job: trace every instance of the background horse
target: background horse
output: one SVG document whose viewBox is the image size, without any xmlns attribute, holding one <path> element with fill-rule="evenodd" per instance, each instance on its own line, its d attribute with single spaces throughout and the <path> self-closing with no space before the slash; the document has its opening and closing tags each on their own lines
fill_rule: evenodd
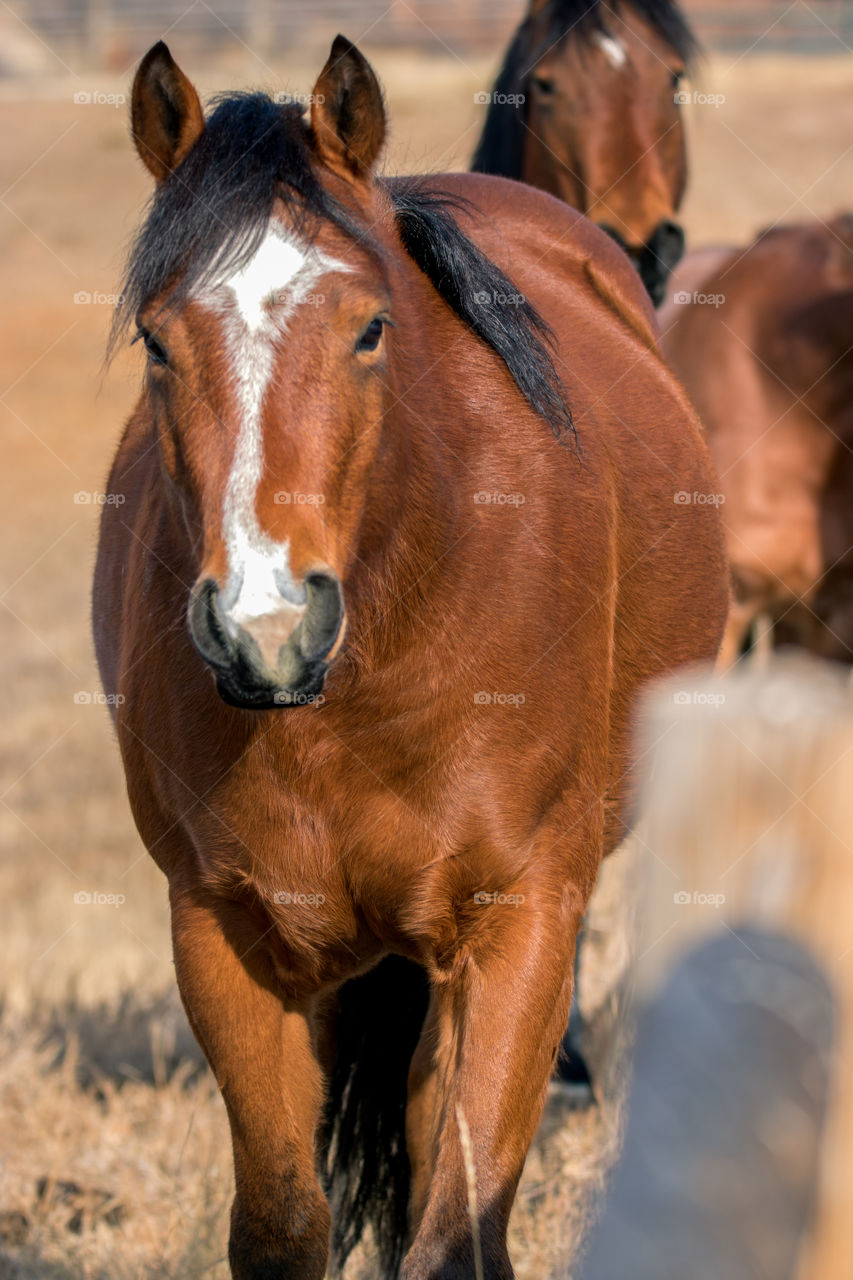
<svg viewBox="0 0 853 1280">
<path fill-rule="evenodd" d="M 505 1239 L 509 1212 L 569 1014 L 575 937 L 603 855 L 618 843 L 633 787 L 629 719 L 638 685 L 682 663 L 715 656 L 727 606 L 722 539 L 715 509 L 674 505 L 673 492 L 716 485 L 696 418 L 656 348 L 653 319 L 635 274 L 606 236 L 545 194 L 480 175 L 379 182 L 373 174 L 386 131 L 381 91 L 363 56 L 340 36 L 315 87 L 310 114 L 259 94 L 223 98 L 206 123 L 195 91 L 161 43 L 144 58 L 133 86 L 135 146 L 159 186 L 132 255 L 116 332 L 132 323 L 148 355 L 146 385 L 117 452 L 109 488 L 126 499 L 103 516 L 94 594 L 95 646 L 116 719 L 131 805 L 144 841 L 169 880 L 176 973 L 187 1013 L 221 1088 L 231 1124 L 236 1180 L 229 1258 L 235 1278 L 325 1277 L 331 1236 L 339 1265 L 371 1222 L 382 1273 L 427 1280 L 473 1275 L 477 1250 L 489 1280 L 512 1277 Z"/>
<path fill-rule="evenodd" d="M 710 249 L 687 257 L 673 277 L 671 297 L 660 316 L 665 353 L 684 382 L 706 427 L 725 499 L 722 511 L 735 596 L 724 653 L 727 662 L 736 659 L 759 613 L 773 619 L 778 639 L 796 642 L 826 656 L 853 661 L 853 464 L 853 217 L 846 215 L 829 222 L 777 228 L 761 235 L 745 250 Z"/>
<path fill-rule="evenodd" d="M 494 86 L 486 122 L 471 165 L 474 170 L 519 179 L 550 192 L 586 214 L 612 236 L 632 258 L 655 305 L 663 301 L 667 276 L 683 254 L 684 235 L 675 218 L 685 190 L 687 171 L 679 87 L 696 51 L 695 42 L 683 14 L 671 0 L 645 0 L 608 4 L 598 0 L 532 0 L 526 16 L 515 35 Z"/>
</svg>

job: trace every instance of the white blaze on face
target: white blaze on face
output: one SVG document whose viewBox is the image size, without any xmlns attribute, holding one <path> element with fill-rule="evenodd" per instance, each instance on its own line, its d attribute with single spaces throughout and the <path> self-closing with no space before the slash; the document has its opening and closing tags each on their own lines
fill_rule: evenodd
<svg viewBox="0 0 853 1280">
<path fill-rule="evenodd" d="M 613 67 L 619 69 L 627 63 L 628 59 L 627 51 L 620 40 L 603 32 L 599 32 L 596 36 L 596 41 Z"/>
<path fill-rule="evenodd" d="M 311 295 L 319 279 L 329 270 L 346 271 L 347 266 L 287 237 L 280 228 L 271 226 L 255 254 L 237 272 L 206 287 L 198 300 L 220 313 L 236 391 L 237 439 L 224 499 L 223 532 L 229 568 L 221 599 L 223 614 L 232 631 L 243 626 L 255 636 L 266 659 L 273 664 L 287 631 L 293 629 L 304 611 L 305 589 L 292 580 L 288 541 L 276 542 L 260 529 L 255 502 L 263 469 L 263 409 L 274 366 L 275 342 L 302 302 Z"/>
</svg>

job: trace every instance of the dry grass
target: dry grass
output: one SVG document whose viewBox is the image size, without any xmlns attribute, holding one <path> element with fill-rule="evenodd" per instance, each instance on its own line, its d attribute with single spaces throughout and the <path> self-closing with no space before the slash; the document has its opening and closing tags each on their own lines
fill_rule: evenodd
<svg viewBox="0 0 853 1280">
<path fill-rule="evenodd" d="M 60 1066 L 55 1065 L 55 1048 L 45 1044 L 43 1031 L 32 1026 L 24 1030 L 7 1021 L 0 1030 L 0 1091 L 5 1149 L 0 1184 L 0 1239 L 5 1221 L 17 1229 L 16 1243 L 8 1242 L 0 1254 L 0 1276 L 24 1280 L 140 1280 L 144 1277 L 227 1277 L 226 1230 L 232 1179 L 226 1119 L 213 1080 L 207 1073 L 189 1086 L 190 1063 L 153 1083 L 100 1076 L 82 1089 L 76 1075 L 77 1061 L 72 1040 Z M 98 1191 L 111 1198 L 99 1211 L 91 1212 Z M 41 1198 L 36 1189 L 40 1178 L 49 1179 Z M 78 1205 L 84 1208 L 82 1224 L 73 1222 Z M 120 1219 L 115 1226 L 106 1218 L 112 1208 Z M 80 1190 L 76 1193 L 62 1186 L 71 1182 Z"/>
<path fill-rule="evenodd" d="M 0 633 L 6 677 L 0 724 L 0 900 L 4 906 L 0 950 L 0 1213 L 24 1216 L 0 1218 L 0 1276 L 60 1280 L 222 1276 L 231 1170 L 224 1111 L 195 1050 L 174 997 L 164 885 L 140 845 L 127 812 L 120 770 L 105 709 L 74 699 L 98 688 L 89 639 L 88 597 L 98 509 L 74 503 L 74 494 L 100 490 L 120 424 L 135 397 L 136 361 L 122 357 L 105 378 L 100 368 L 109 307 L 74 304 L 74 292 L 114 290 L 122 252 L 149 189 L 129 146 L 123 111 L 72 105 L 75 89 L 127 90 L 127 81 L 98 79 L 5 88 L 0 96 L 1 173 L 7 208 L 0 211 L 0 239 L 8 284 L 0 346 L 4 451 L 0 501 L 10 534 L 0 542 Z M 807 190 L 810 208 L 827 214 L 849 199 L 848 172 L 832 165 L 847 145 L 853 120 L 848 63 L 749 59 L 732 68 L 720 60 L 706 70 L 703 88 L 727 93 L 725 106 L 692 111 L 693 182 L 686 221 L 698 239 L 738 239 L 774 217 L 803 217 L 790 192 Z M 589 1223 L 617 1140 L 619 1066 L 604 1105 L 567 1117 L 555 1098 L 528 1166 L 513 1225 L 513 1250 L 522 1280 L 566 1274 L 570 1239 Z M 473 146 L 478 118 L 472 94 L 487 84 L 493 65 L 377 52 L 374 59 L 387 85 L 393 124 L 389 168 L 464 167 Z M 583 983 L 601 1033 L 592 1048 L 600 1056 L 614 1020 L 613 976 L 625 967 L 618 928 L 628 894 L 612 887 L 594 931 Z M 39 1201 L 35 1186 L 42 1177 L 109 1194 L 124 1210 L 118 1226 L 84 1217 L 81 1235 L 68 1229 L 78 1207 L 49 1190 Z M 270 78 L 242 64 L 220 77 L 199 76 L 205 91 Z M 123 895 L 120 907 L 74 904 L 80 890 Z M 309 89 L 312 70 L 293 62 L 277 83 Z"/>
</svg>

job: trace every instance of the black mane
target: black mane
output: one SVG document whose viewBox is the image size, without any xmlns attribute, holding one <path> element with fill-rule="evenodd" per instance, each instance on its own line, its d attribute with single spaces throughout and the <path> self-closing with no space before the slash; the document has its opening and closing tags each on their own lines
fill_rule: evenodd
<svg viewBox="0 0 853 1280">
<path fill-rule="evenodd" d="M 489 173 L 517 179 L 521 178 L 528 88 L 531 72 L 546 52 L 570 40 L 588 43 L 595 34 L 608 34 L 607 16 L 625 7 L 624 0 L 550 0 L 546 9 L 534 19 L 527 18 L 517 29 L 493 88 L 492 100 L 471 165 L 471 171 Z M 695 59 L 698 49 L 697 41 L 675 0 L 629 0 L 629 6 L 638 12 L 675 51 L 688 67 Z M 511 99 L 518 94 L 524 95 L 524 101 L 517 107 Z"/>
<path fill-rule="evenodd" d="M 278 199 L 284 201 L 289 215 L 310 241 L 313 224 L 325 218 L 366 246 L 376 248 L 366 227 L 325 191 L 314 169 L 309 131 L 300 105 L 277 102 L 262 92 L 221 96 L 199 139 L 179 167 L 155 192 L 147 217 L 132 246 L 110 341 L 111 351 L 131 327 L 139 308 L 155 296 L 165 295 L 170 306 L 215 274 L 239 268 L 259 248 Z M 448 305 L 502 359 L 521 392 L 561 439 L 573 432 L 571 413 L 546 344 L 552 338 L 547 325 L 530 304 L 507 305 L 506 297 L 522 298 L 517 288 L 459 228 L 452 211 L 465 203 L 430 189 L 416 179 L 389 184 L 402 244 Z"/>
</svg>

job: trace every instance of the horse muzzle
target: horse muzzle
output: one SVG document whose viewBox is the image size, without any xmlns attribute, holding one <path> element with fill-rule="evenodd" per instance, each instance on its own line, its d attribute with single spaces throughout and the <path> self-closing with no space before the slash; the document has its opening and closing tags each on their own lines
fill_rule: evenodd
<svg viewBox="0 0 853 1280">
<path fill-rule="evenodd" d="M 188 610 L 188 628 L 196 649 L 215 675 L 217 690 L 224 701 L 239 708 L 258 710 L 312 704 L 321 693 L 329 666 L 342 642 L 346 619 L 342 589 L 339 580 L 331 571 L 308 574 L 304 583 L 304 601 L 297 604 L 284 596 L 263 612 L 247 619 L 228 610 L 217 582 L 209 577 L 200 579 L 192 590 Z"/>
<path fill-rule="evenodd" d="M 628 244 L 618 232 L 604 224 L 598 224 L 627 254 L 633 263 L 655 307 L 660 306 L 665 299 L 669 276 L 684 254 L 685 238 L 683 230 L 679 224 L 667 219 L 659 223 L 646 243 L 636 248 Z"/>
</svg>

